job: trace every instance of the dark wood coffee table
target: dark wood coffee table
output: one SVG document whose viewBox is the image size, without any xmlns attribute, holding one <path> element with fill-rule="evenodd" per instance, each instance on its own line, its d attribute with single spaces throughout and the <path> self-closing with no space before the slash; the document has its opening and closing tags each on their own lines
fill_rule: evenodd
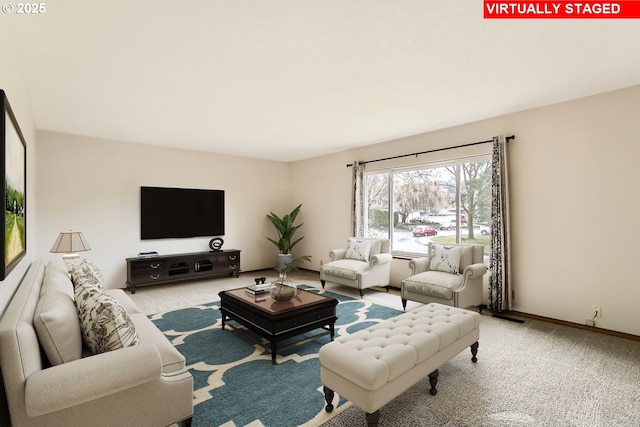
<svg viewBox="0 0 640 427">
<path fill-rule="evenodd" d="M 336 316 L 337 299 L 298 289 L 297 295 L 291 301 L 276 301 L 267 295 L 266 297 L 256 297 L 247 293 L 244 288 L 219 292 L 221 302 L 220 307 L 223 331 L 228 318 L 237 322 L 270 342 L 272 363 L 275 364 L 278 342 L 317 329 L 324 329 L 322 333 L 302 339 L 305 341 L 329 334 L 333 341 Z"/>
</svg>

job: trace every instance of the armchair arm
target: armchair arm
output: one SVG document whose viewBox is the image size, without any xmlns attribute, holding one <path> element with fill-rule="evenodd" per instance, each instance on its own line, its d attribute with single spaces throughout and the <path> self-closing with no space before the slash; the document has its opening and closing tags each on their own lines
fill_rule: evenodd
<svg viewBox="0 0 640 427">
<path fill-rule="evenodd" d="M 371 256 L 369 263 L 369 268 L 373 267 L 374 264 L 383 264 L 390 263 L 392 260 L 392 255 L 388 253 L 380 253 L 382 254 L 378 254 Z"/>
<path fill-rule="evenodd" d="M 472 264 L 466 267 L 463 272 L 464 280 L 471 279 L 483 276 L 486 272 L 488 268 L 486 264 L 482 263 L 475 263 L 477 264 Z"/>
<path fill-rule="evenodd" d="M 346 249 L 334 249 L 329 252 L 329 255 L 332 261 L 338 260 L 340 259 L 344 259 L 346 255 Z"/>
<path fill-rule="evenodd" d="M 140 385 L 147 382 L 160 378 L 162 366 L 160 355 L 155 346 L 151 344 L 142 344 L 87 357 L 51 367 L 35 373 L 27 378 L 25 390 L 25 401 L 27 414 L 33 417 L 43 415 L 68 408 Z"/>
<path fill-rule="evenodd" d="M 429 263 L 429 258 L 427 257 L 418 257 L 420 258 L 415 258 L 410 261 L 409 262 L 409 267 L 410 267 L 412 271 L 411 275 L 413 275 L 427 271 Z"/>
</svg>

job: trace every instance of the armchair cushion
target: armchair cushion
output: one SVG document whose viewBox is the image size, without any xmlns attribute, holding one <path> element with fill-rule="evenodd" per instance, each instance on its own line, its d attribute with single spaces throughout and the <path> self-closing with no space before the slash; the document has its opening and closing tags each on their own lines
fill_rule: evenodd
<svg viewBox="0 0 640 427">
<path fill-rule="evenodd" d="M 465 268 L 470 265 L 474 264 L 473 258 L 474 258 L 474 245 L 462 245 L 462 251 L 460 257 L 460 264 L 459 273 L 463 273 Z"/>
<path fill-rule="evenodd" d="M 429 270 L 457 274 L 460 268 L 460 260 L 463 248 L 460 246 L 449 246 L 433 244 L 430 254 Z"/>
<path fill-rule="evenodd" d="M 342 259 L 334 261 L 323 266 L 324 274 L 349 280 L 356 280 L 359 273 L 366 271 L 369 267 L 369 263 L 367 262 L 350 259 Z"/>
<path fill-rule="evenodd" d="M 362 239 L 349 238 L 345 257 L 351 259 L 367 262 L 369 261 L 370 252 L 371 248 L 371 241 Z"/>
<path fill-rule="evenodd" d="M 377 239 L 373 240 L 370 240 L 371 244 L 370 251 L 370 257 L 383 253 L 382 248 L 383 244 L 383 240 L 381 239 Z"/>
<path fill-rule="evenodd" d="M 430 297 L 452 300 L 454 291 L 462 286 L 463 280 L 463 275 L 447 273 L 439 271 L 427 271 L 413 276 L 407 279 L 402 283 L 406 291 Z"/>
</svg>

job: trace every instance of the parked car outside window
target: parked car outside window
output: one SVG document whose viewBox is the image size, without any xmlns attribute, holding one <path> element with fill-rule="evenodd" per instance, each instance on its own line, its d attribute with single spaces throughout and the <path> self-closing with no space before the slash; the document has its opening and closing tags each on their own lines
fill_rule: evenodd
<svg viewBox="0 0 640 427">
<path fill-rule="evenodd" d="M 441 224 L 440 229 L 440 230 L 445 231 L 449 231 L 456 230 L 457 227 L 454 221 L 451 223 L 445 224 Z"/>
<path fill-rule="evenodd" d="M 478 232 L 482 235 L 490 235 L 491 231 L 490 227 L 479 225 L 474 225 L 473 227 L 474 233 Z M 462 230 L 463 234 L 468 232 L 468 227 L 463 227 Z"/>
<path fill-rule="evenodd" d="M 426 226 L 419 226 L 413 229 L 413 236 L 417 237 L 424 236 L 436 236 L 437 232 L 434 228 Z"/>
</svg>

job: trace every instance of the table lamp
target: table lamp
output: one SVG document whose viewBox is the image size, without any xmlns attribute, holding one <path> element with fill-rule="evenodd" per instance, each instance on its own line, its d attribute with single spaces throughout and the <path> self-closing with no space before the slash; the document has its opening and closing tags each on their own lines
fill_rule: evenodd
<svg viewBox="0 0 640 427">
<path fill-rule="evenodd" d="M 80 258 L 78 252 L 87 251 L 91 249 L 82 232 L 72 231 L 61 232 L 50 251 L 52 253 L 65 253 L 62 258 L 69 269 L 73 260 Z"/>
</svg>

